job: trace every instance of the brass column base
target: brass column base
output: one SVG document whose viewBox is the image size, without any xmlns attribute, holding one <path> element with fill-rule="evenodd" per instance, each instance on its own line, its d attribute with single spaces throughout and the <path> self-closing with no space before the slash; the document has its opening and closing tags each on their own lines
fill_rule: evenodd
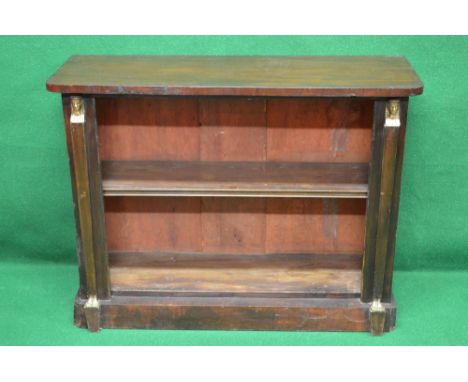
<svg viewBox="0 0 468 382">
<path fill-rule="evenodd" d="M 385 325 L 386 311 L 384 306 L 380 300 L 374 300 L 369 310 L 370 320 L 370 331 L 372 335 L 377 336 L 381 336 L 383 333 Z"/>
<path fill-rule="evenodd" d="M 100 310 L 99 303 L 96 296 L 90 296 L 86 302 L 84 306 L 84 310 L 87 324 L 88 330 L 92 332 L 96 332 L 100 330 Z"/>
</svg>

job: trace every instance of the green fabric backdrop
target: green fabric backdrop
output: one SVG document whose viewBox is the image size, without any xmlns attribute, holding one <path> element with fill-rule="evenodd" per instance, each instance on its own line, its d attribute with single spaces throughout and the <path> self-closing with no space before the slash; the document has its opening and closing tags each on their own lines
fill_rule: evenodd
<svg viewBox="0 0 468 382">
<path fill-rule="evenodd" d="M 32 285 L 28 273 L 39 272 L 44 261 L 51 265 L 47 274 L 53 277 L 64 268 L 72 291 L 63 292 L 67 297 L 74 294 L 76 285 L 74 219 L 60 95 L 45 91 L 45 81 L 70 55 L 79 54 L 296 55 L 406 55 L 426 86 L 423 95 L 411 99 L 404 165 L 397 247 L 396 269 L 402 271 L 426 271 L 428 276 L 444 270 L 468 270 L 468 106 L 468 37 L 416 36 L 150 36 L 145 37 L 123 36 L 34 36 L 16 37 L 2 36 L 0 40 L 0 124 L 1 128 L 0 141 L 0 287 L 14 294 L 31 296 L 30 292 L 44 287 L 44 282 Z M 20 326 L 12 326 L 10 312 L 0 312 L 0 342 L 16 343 L 14 333 L 21 333 Z M 10 295 L 7 305 L 17 313 L 28 308 Z M 452 292 L 453 306 L 458 301 L 454 295 L 466 299 L 466 282 Z M 410 293 L 412 286 L 408 280 L 405 293 Z M 427 279 L 427 289 L 431 289 L 432 276 Z M 292 334 L 287 342 L 296 337 Z"/>
</svg>

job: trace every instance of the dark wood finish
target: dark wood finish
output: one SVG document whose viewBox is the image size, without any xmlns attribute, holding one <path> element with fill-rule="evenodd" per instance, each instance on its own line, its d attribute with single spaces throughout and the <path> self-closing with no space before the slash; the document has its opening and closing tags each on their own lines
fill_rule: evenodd
<svg viewBox="0 0 468 382">
<path fill-rule="evenodd" d="M 191 95 L 281 96 L 360 97 L 404 97 L 421 93 L 423 85 L 404 57 L 379 56 L 369 57 L 287 57 L 275 56 L 255 57 L 165 56 L 72 56 L 47 82 L 47 90 L 64 93 L 107 94 Z"/>
<path fill-rule="evenodd" d="M 267 157 L 267 147 L 266 143 L 267 129 L 266 122 L 267 116 L 266 99 L 226 98 L 210 98 L 199 98 L 200 149 L 200 159 L 206 161 L 264 161 Z"/>
<path fill-rule="evenodd" d="M 165 197 L 107 197 L 105 201 L 108 247 L 110 251 L 139 252 L 143 251 L 160 252 L 184 252 L 226 254 L 305 253 L 311 252 L 337 254 L 356 253 L 363 254 L 364 246 L 365 199 L 351 200 L 268 198 L 195 198 Z"/>
<path fill-rule="evenodd" d="M 368 318 L 369 304 L 361 302 L 358 298 L 272 298 L 250 297 L 239 298 L 211 297 L 158 297 L 114 296 L 111 301 L 103 301 L 101 308 L 101 327 L 106 328 L 176 329 L 266 330 L 323 331 L 369 331 L 370 325 Z M 395 324 L 396 310 L 394 302 L 384 304 L 386 311 L 385 331 L 393 330 Z M 83 309 L 84 300 L 77 298 L 75 302 L 75 324 L 80 327 L 86 327 Z"/>
<path fill-rule="evenodd" d="M 383 135 L 382 169 L 380 183 L 379 209 L 377 225 L 376 247 L 374 265 L 373 292 L 373 298 L 381 300 L 383 294 L 384 280 L 386 269 L 389 239 L 390 229 L 391 205 L 392 205 L 395 176 L 396 157 L 398 149 L 400 127 L 384 126 Z"/>
<path fill-rule="evenodd" d="M 281 162 L 238 162 L 188 161 L 105 161 L 103 165 L 103 187 L 105 195 L 165 195 L 174 196 L 179 195 L 206 196 L 210 195 L 225 196 L 244 196 L 333 197 L 345 197 L 367 198 L 367 177 L 368 165 L 364 163 L 303 163 Z"/>
<path fill-rule="evenodd" d="M 70 96 L 65 94 L 62 97 L 62 104 L 64 120 L 65 132 L 69 162 L 71 185 L 74 208 L 75 225 L 76 235 L 76 245 L 79 276 L 79 285 L 78 296 L 82 298 L 86 298 L 86 292 L 87 288 L 86 281 L 86 274 L 84 266 L 84 257 L 79 215 L 78 202 L 77 195 L 78 195 L 75 170 L 75 156 L 72 143 L 70 120 L 71 109 L 70 102 Z"/>
<path fill-rule="evenodd" d="M 113 197 L 105 199 L 105 215 L 108 245 L 109 251 L 127 251 L 131 252 L 152 251 L 197 252 L 202 252 L 202 229 L 201 200 L 197 198 L 153 198 Z"/>
<path fill-rule="evenodd" d="M 409 100 L 407 99 L 400 99 L 401 117 L 400 115 L 401 122 L 400 133 L 396 158 L 394 181 L 394 187 L 392 193 L 393 197 L 390 215 L 389 230 L 388 244 L 385 276 L 383 293 L 382 298 L 383 301 L 390 301 L 392 298 L 392 287 L 393 269 L 396 245 L 397 222 L 398 220 L 399 204 L 401 183 L 403 162 L 407 117 L 408 104 Z"/>
<path fill-rule="evenodd" d="M 84 123 L 70 123 L 66 126 L 70 129 L 69 135 L 73 152 L 73 171 L 75 184 L 76 200 L 78 209 L 79 231 L 84 271 L 86 280 L 86 294 L 107 299 L 110 295 L 110 288 L 104 222 L 104 214 L 99 160 L 98 155 L 94 98 L 83 98 L 84 116 Z M 66 116 L 71 115 L 68 107 L 65 111 Z"/>
<path fill-rule="evenodd" d="M 181 98 L 166 98 L 162 97 L 154 98 L 96 98 L 100 152 L 100 160 L 198 160 L 200 156 L 200 133 L 198 117 L 198 103 L 197 99 Z"/>
<path fill-rule="evenodd" d="M 262 98 L 209 98 L 199 98 L 200 144 L 200 159 L 212 168 L 224 163 L 226 168 L 219 167 L 218 176 L 228 171 L 242 182 L 246 180 L 239 171 L 245 161 L 253 161 L 258 164 L 266 160 L 267 154 L 266 140 L 267 132 L 266 121 L 267 117 L 266 100 Z M 267 220 L 265 212 L 267 203 L 265 199 L 236 198 L 234 202 L 229 198 L 206 197 L 201 199 L 201 252 L 213 254 L 260 254 L 265 253 Z M 229 166 L 235 166 L 231 171 L 227 170 Z M 217 195 L 213 191 L 212 196 Z"/>
<path fill-rule="evenodd" d="M 219 198 L 211 197 L 201 199 L 201 235 L 200 237 L 202 252 L 208 253 L 235 254 L 247 254 L 264 253 L 266 245 L 266 231 L 267 219 L 265 212 L 267 202 L 265 199 L 251 198 L 236 198 L 234 203 L 232 198 Z"/>
<path fill-rule="evenodd" d="M 142 293 L 158 295 L 173 294 L 208 296 L 260 295 L 323 296 L 339 296 L 353 295 L 358 298 L 360 292 L 361 274 L 359 269 L 332 269 L 327 264 L 335 264 L 326 261 L 323 257 L 332 257 L 328 255 L 236 255 L 172 254 L 141 254 L 113 253 L 111 257 L 110 270 L 113 293 Z M 353 264 L 353 260 L 360 259 L 360 254 L 355 255 L 341 256 L 341 261 Z M 322 264 L 324 268 L 318 268 L 316 264 Z"/>
<path fill-rule="evenodd" d="M 97 295 L 97 286 L 95 270 L 95 260 L 93 253 L 91 205 L 89 191 L 89 176 L 88 165 L 86 155 L 85 123 L 75 124 L 70 124 L 70 135 L 73 152 L 73 158 L 74 178 L 77 196 L 78 218 L 80 229 L 81 240 L 83 259 L 83 264 L 85 273 L 87 294 Z"/>
<path fill-rule="evenodd" d="M 286 253 L 317 252 L 333 254 L 350 253 L 364 253 L 365 200 L 335 199 L 268 199 L 267 212 L 265 253 L 270 253 L 278 251 Z"/>
<path fill-rule="evenodd" d="M 401 179 L 403 149 L 408 99 L 399 99 L 400 109 L 400 126 L 385 126 L 385 114 L 386 102 L 376 100 L 373 139 L 373 156 L 370 166 L 370 173 L 367 220 L 366 225 L 366 240 L 363 264 L 363 272 L 362 297 L 363 301 L 380 300 L 387 301 L 391 299 L 391 286 L 396 237 L 396 228 L 398 213 L 399 196 Z"/>
<path fill-rule="evenodd" d="M 266 143 L 268 160 L 272 161 L 315 162 L 358 162 L 365 163 L 369 162 L 373 109 L 373 102 L 369 100 L 355 99 L 269 99 L 267 105 L 268 138 Z"/>
<path fill-rule="evenodd" d="M 49 90 L 62 93 L 77 231 L 80 286 L 75 303 L 75 325 L 95 330 L 106 328 L 218 329 L 370 331 L 377 335 L 394 328 L 396 310 L 391 291 L 408 96 L 422 93 L 422 83 L 403 57 L 240 57 L 74 56 L 46 82 Z M 74 98 L 84 102 L 85 118 L 81 116 Z"/>
<path fill-rule="evenodd" d="M 383 127 L 385 119 L 386 100 L 377 100 L 374 104 L 374 119 L 372 133 L 372 137 L 371 158 L 369 164 L 368 198 L 367 203 L 365 248 L 363 262 L 363 273 L 362 292 L 361 296 L 362 300 L 367 302 L 372 301 L 374 272 L 373 271 L 375 262 L 376 242 L 379 207 L 381 171 L 382 173 L 381 161 L 383 149 Z"/>
<path fill-rule="evenodd" d="M 140 97 L 120 98 L 97 98 L 97 108 L 100 142 L 100 156 L 102 160 L 190 160 L 219 161 L 334 162 L 365 162 L 369 161 L 373 110 L 372 100 L 352 99 L 317 99 L 259 98 L 251 99 L 227 97 L 214 98 L 162 97 Z"/>
<path fill-rule="evenodd" d="M 97 297 L 101 299 L 106 299 L 110 297 L 110 287 L 108 259 L 108 255 L 106 245 L 106 235 L 104 219 L 104 207 L 102 187 L 101 168 L 99 155 L 96 114 L 95 102 L 94 98 L 85 98 L 85 131 L 86 153 L 88 164 L 89 187 L 93 237 L 93 255 L 95 259 L 95 266 L 97 289 Z"/>
<path fill-rule="evenodd" d="M 216 267 L 227 268 L 249 268 L 254 269 L 257 267 L 264 269 L 279 269 L 284 268 L 310 270 L 322 269 L 341 270 L 360 270 L 362 257 L 362 253 L 331 254 L 325 253 L 315 254 L 311 253 L 275 254 L 240 254 L 196 253 L 175 253 L 153 252 L 138 252 L 134 253 L 126 252 L 111 252 L 109 255 L 109 265 L 112 267 L 118 267 L 122 268 L 131 267 L 161 267 L 166 269 L 179 268 L 208 268 L 215 269 Z"/>
</svg>

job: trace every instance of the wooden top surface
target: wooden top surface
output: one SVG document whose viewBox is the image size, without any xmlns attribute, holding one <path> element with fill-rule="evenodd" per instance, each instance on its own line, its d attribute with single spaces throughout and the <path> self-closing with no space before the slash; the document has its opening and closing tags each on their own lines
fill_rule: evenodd
<svg viewBox="0 0 468 382">
<path fill-rule="evenodd" d="M 404 97 L 423 93 L 423 85 L 405 58 L 396 56 L 337 56 L 295 57 L 273 56 L 82 56 L 72 56 L 47 82 L 47 89 L 54 92 L 84 94 L 136 94 L 159 95 L 216 95 L 253 96 L 307 96 L 328 97 L 332 96 L 383 97 Z"/>
</svg>

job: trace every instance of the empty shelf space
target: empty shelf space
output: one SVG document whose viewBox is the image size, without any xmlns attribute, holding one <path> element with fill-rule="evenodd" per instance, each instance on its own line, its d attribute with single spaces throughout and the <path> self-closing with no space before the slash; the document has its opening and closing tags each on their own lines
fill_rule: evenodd
<svg viewBox="0 0 468 382">
<path fill-rule="evenodd" d="M 337 197 L 366 198 L 368 190 L 368 163 L 307 163 L 285 162 L 225 162 L 203 161 L 102 161 L 103 193 L 108 196 L 126 195 L 131 196 L 147 195 L 152 196 L 230 196 L 275 197 Z"/>
<path fill-rule="evenodd" d="M 300 297 L 315 296 L 358 296 L 360 292 L 361 274 L 359 267 L 363 255 L 357 254 L 326 254 L 242 255 L 182 254 L 147 253 L 111 253 L 109 257 L 110 261 L 110 275 L 113 294 L 189 295 L 208 295 L 215 296 L 232 295 Z"/>
</svg>

